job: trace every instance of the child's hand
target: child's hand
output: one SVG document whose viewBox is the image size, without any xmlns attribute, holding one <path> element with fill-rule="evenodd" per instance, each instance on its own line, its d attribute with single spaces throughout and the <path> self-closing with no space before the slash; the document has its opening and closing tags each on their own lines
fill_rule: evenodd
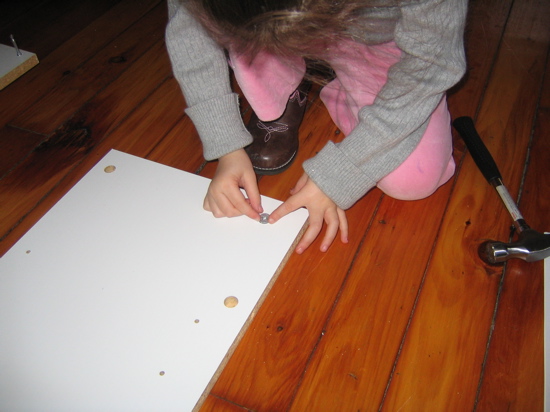
<svg viewBox="0 0 550 412">
<path fill-rule="evenodd" d="M 304 206 L 308 209 L 309 215 L 309 226 L 296 248 L 296 252 L 300 254 L 311 245 L 320 232 L 324 221 L 327 223 L 327 229 L 320 248 L 323 252 L 327 251 L 335 238 L 339 228 L 341 241 L 344 243 L 348 243 L 348 226 L 345 211 L 337 206 L 329 197 L 325 195 L 309 177 L 304 173 L 295 186 L 291 191 L 291 196 L 270 215 L 269 223 L 274 223 L 287 214 Z"/>
<path fill-rule="evenodd" d="M 233 217 L 245 215 L 255 220 L 259 221 L 259 214 L 263 212 L 260 196 L 255 174 L 249 158 L 244 149 L 239 149 L 220 158 L 217 169 L 208 189 L 203 205 L 204 209 L 213 213 L 214 217 Z M 243 188 L 247 194 L 248 198 L 247 200 L 239 188 Z"/>
</svg>

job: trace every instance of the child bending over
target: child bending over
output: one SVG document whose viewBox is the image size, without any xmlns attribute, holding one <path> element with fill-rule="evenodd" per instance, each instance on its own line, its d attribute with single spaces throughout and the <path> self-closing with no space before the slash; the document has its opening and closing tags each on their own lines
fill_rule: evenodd
<svg viewBox="0 0 550 412">
<path fill-rule="evenodd" d="M 291 191 L 290 197 L 270 215 L 269 223 L 274 223 L 285 215 L 301 207 L 307 207 L 310 224 L 295 251 L 301 253 L 312 243 L 326 222 L 327 228 L 320 249 L 326 252 L 340 230 L 341 242 L 347 242 L 348 226 L 345 211 L 375 186 L 394 199 L 412 200 L 428 197 L 454 174 L 450 121 L 445 92 L 460 80 L 465 71 L 463 34 L 468 0 L 168 0 L 169 16 L 166 38 L 174 73 L 182 89 L 187 105 L 186 111 L 197 128 L 207 160 L 219 159 L 219 164 L 204 201 L 204 208 L 218 217 L 245 215 L 257 221 L 262 210 L 256 175 L 281 173 L 293 162 L 298 148 L 298 130 L 304 111 L 310 80 L 320 76 L 311 74 L 310 66 L 327 67 L 333 75 L 322 88 L 320 96 L 335 123 L 346 136 L 341 143 L 328 142 L 318 154 L 303 163 L 304 173 Z M 254 113 L 247 127 L 242 123 L 237 96 L 230 88 L 230 67 Z"/>
</svg>

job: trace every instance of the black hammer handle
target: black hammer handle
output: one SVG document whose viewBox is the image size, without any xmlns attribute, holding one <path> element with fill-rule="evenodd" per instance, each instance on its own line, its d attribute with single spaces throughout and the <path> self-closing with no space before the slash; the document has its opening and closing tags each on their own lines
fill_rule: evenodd
<svg viewBox="0 0 550 412">
<path fill-rule="evenodd" d="M 453 125 L 457 130 L 463 139 L 474 161 L 488 182 L 495 186 L 496 180 L 501 181 L 501 174 L 492 156 L 483 142 L 476 130 L 473 121 L 470 117 L 464 116 L 454 120 Z"/>
</svg>

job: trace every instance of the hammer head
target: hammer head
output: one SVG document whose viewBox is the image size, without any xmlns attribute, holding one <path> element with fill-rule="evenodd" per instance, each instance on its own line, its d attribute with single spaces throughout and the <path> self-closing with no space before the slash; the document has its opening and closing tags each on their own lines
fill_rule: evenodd
<svg viewBox="0 0 550 412">
<path fill-rule="evenodd" d="M 524 230 L 520 233 L 517 242 L 507 243 L 492 241 L 487 241 L 481 244 L 479 248 L 479 254 L 482 260 L 490 264 L 497 264 L 502 263 L 512 258 L 518 258 L 530 262 L 538 261 L 550 256 L 550 234 L 544 234 L 529 228 Z"/>
</svg>

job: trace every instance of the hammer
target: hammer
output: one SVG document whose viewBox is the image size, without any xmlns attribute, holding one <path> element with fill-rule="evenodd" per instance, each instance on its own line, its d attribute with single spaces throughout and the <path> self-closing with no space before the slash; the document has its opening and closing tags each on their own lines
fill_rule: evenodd
<svg viewBox="0 0 550 412">
<path fill-rule="evenodd" d="M 529 262 L 538 261 L 550 256 L 550 234 L 544 234 L 531 229 L 524 219 L 511 195 L 504 185 L 498 168 L 493 158 L 477 132 L 472 119 L 466 116 L 455 119 L 453 124 L 463 139 L 473 159 L 485 178 L 496 190 L 514 221 L 514 225 L 518 233 L 518 238 L 516 242 L 508 243 L 493 241 L 486 241 L 481 244 L 478 251 L 482 260 L 489 264 L 498 264 L 513 258 L 519 258 Z"/>
</svg>

